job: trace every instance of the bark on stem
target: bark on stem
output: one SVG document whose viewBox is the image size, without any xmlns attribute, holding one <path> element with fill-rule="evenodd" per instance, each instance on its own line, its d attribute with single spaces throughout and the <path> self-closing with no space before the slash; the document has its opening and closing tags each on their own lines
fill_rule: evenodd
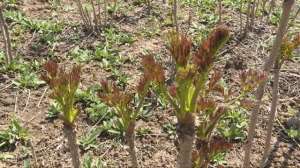
<svg viewBox="0 0 300 168">
<path fill-rule="evenodd" d="M 64 124 L 63 130 L 66 138 L 67 138 L 68 142 L 68 144 L 70 151 L 72 159 L 72 163 L 74 168 L 80 168 L 80 161 L 79 152 L 79 148 L 76 142 L 76 133 L 73 127 L 67 124 Z"/>
<path fill-rule="evenodd" d="M 260 167 L 265 167 L 268 157 L 270 153 L 271 142 L 272 132 L 273 125 L 277 109 L 278 97 L 279 79 L 280 68 L 279 61 L 277 60 L 274 67 L 274 73 L 273 71 L 274 77 L 272 92 L 272 99 L 271 108 L 268 120 L 267 127 L 267 135 L 265 139 L 265 147 L 263 156 Z"/>
<path fill-rule="evenodd" d="M 9 33 L 7 25 L 5 21 L 5 19 L 3 15 L 3 6 L 4 5 L 0 4 L 0 25 L 4 40 L 5 50 L 5 58 L 6 64 L 9 64 L 13 59 L 11 46 L 11 42 Z"/>
<path fill-rule="evenodd" d="M 246 23 L 244 29 L 244 35 L 245 37 L 248 33 L 249 27 L 250 18 L 251 14 L 251 1 L 248 2 L 247 10 L 246 15 L 247 13 Z"/>
<path fill-rule="evenodd" d="M 271 0 L 268 14 L 267 19 L 267 23 L 268 23 L 272 14 L 273 8 L 274 8 L 276 4 L 276 0 Z"/>
<path fill-rule="evenodd" d="M 256 4 L 256 0 L 255 0 L 252 2 L 251 11 L 251 15 L 250 13 L 251 17 L 251 21 L 249 27 L 252 32 L 253 28 L 253 27 L 256 15 L 256 8 L 257 8 Z"/>
<path fill-rule="evenodd" d="M 293 5 L 295 1 L 293 0 L 284 0 L 283 5 L 283 11 L 280 22 L 275 41 L 274 41 L 270 56 L 269 57 L 265 62 L 263 69 L 268 75 L 270 71 L 274 64 L 274 63 L 280 52 L 280 49 L 285 32 L 287 28 L 290 14 Z M 256 124 L 257 122 L 257 118 L 261 102 L 262 102 L 262 98 L 264 94 L 265 84 L 266 86 L 267 81 L 263 81 L 258 87 L 256 91 L 256 101 L 257 99 L 256 105 L 253 110 L 251 114 L 250 123 L 248 131 L 248 135 L 246 144 L 245 145 L 245 152 L 243 168 L 249 168 L 250 166 L 250 157 L 252 145 L 254 137 Z"/>
<path fill-rule="evenodd" d="M 129 147 L 128 150 L 129 154 L 131 158 L 132 166 L 132 168 L 136 168 L 138 167 L 137 156 L 136 158 L 135 142 L 135 136 L 134 132 L 135 128 L 135 121 L 131 122 L 130 122 L 125 134 L 126 142 Z"/>
<path fill-rule="evenodd" d="M 173 19 L 174 23 L 173 22 L 174 25 L 172 26 L 175 26 L 176 30 L 177 33 L 179 30 L 177 16 L 177 0 L 173 0 L 173 17 L 174 21 Z"/>
<path fill-rule="evenodd" d="M 195 136 L 195 123 L 193 114 L 189 113 L 191 114 L 186 114 L 186 117 L 184 121 L 178 121 L 177 133 L 178 137 L 178 149 L 177 164 L 177 168 L 191 168 L 192 166 L 192 150 L 194 142 Z"/>
</svg>

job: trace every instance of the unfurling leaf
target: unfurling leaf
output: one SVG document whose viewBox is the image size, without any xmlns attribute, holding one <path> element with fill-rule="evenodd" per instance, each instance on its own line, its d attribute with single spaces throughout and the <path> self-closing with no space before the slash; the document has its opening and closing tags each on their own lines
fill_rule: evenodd
<svg viewBox="0 0 300 168">
<path fill-rule="evenodd" d="M 41 79 L 45 81 L 50 87 L 52 90 L 49 97 L 55 100 L 60 104 L 63 114 L 61 117 L 63 121 L 71 126 L 74 122 L 78 114 L 78 111 L 74 106 L 75 93 L 79 85 L 80 79 L 80 75 L 81 67 L 79 66 L 74 66 L 70 72 L 68 73 L 62 68 L 60 68 L 58 64 L 52 61 L 49 61 L 43 65 L 45 72 L 41 75 Z"/>
<path fill-rule="evenodd" d="M 257 71 L 258 70 L 249 69 L 251 70 L 246 70 L 241 72 L 240 77 L 240 83 L 242 90 L 242 92 L 246 93 L 250 92 L 257 86 L 262 82 L 266 80 L 267 78 L 267 76 L 265 72 Z"/>
<path fill-rule="evenodd" d="M 145 80 L 150 81 L 154 81 L 160 83 L 164 83 L 165 81 L 165 76 L 163 68 L 160 64 L 157 64 L 152 56 L 145 56 L 142 61 L 142 62 L 144 69 L 144 76 Z"/>
<path fill-rule="evenodd" d="M 117 87 L 114 83 L 102 80 L 100 83 L 103 89 L 103 92 L 99 93 L 100 100 L 101 98 L 107 105 L 112 106 L 118 106 L 127 107 L 132 99 L 133 97 L 131 94 L 123 92 L 118 88 Z"/>
<path fill-rule="evenodd" d="M 198 107 L 197 111 L 201 112 L 199 113 L 204 112 L 209 115 L 210 114 L 216 109 L 217 105 L 217 104 L 213 99 L 205 98 L 207 99 L 201 98 L 200 98 L 198 102 Z"/>
<path fill-rule="evenodd" d="M 199 73 L 200 72 L 206 72 L 212 65 L 215 59 L 215 56 L 217 52 L 225 43 L 228 39 L 229 37 L 229 32 L 227 28 L 221 26 L 219 27 L 218 27 L 212 32 L 211 33 L 206 40 L 203 41 L 198 50 L 194 55 L 193 57 L 194 59 L 194 63 L 197 65 Z"/>
<path fill-rule="evenodd" d="M 175 31 L 172 31 L 168 33 L 169 46 L 168 48 L 173 58 L 178 66 L 180 66 L 185 67 L 187 64 L 189 59 L 191 47 L 192 47 L 192 43 L 191 40 L 186 37 L 186 36 Z"/>
<path fill-rule="evenodd" d="M 287 37 L 284 38 L 281 46 L 281 55 L 280 60 L 282 65 L 284 61 L 291 60 L 293 56 L 293 51 L 300 46 L 300 33 L 297 35 L 296 35 L 294 39 L 290 41 L 289 40 Z"/>
<path fill-rule="evenodd" d="M 241 107 L 242 107 L 249 110 L 250 108 L 251 110 L 254 106 L 255 108 L 256 102 L 250 99 L 244 99 L 240 101 L 240 103 Z"/>
</svg>

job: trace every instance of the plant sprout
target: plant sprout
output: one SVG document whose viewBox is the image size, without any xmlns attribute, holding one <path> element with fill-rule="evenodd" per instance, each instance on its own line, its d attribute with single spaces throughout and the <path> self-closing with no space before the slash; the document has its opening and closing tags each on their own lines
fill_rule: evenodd
<svg viewBox="0 0 300 168">
<path fill-rule="evenodd" d="M 252 91 L 260 81 L 264 80 L 264 74 L 253 70 L 242 72 L 241 77 L 241 83 L 242 87 L 241 94 L 232 99 L 233 94 L 231 90 L 226 90 L 219 82 L 222 76 L 219 71 L 212 72 L 218 50 L 222 47 L 229 37 L 229 31 L 224 26 L 220 26 L 211 32 L 207 39 L 204 40 L 196 52 L 192 56 L 192 60 L 190 53 L 192 42 L 185 36 L 176 32 L 169 32 L 169 50 L 176 63 L 176 77 L 174 83 L 169 87 L 165 82 L 164 72 L 162 66 L 156 63 L 152 56 L 144 57 L 144 66 L 152 81 L 157 84 L 161 92 L 166 96 L 173 107 L 178 121 L 177 127 L 178 145 L 178 151 L 177 166 L 181 168 L 188 168 L 192 167 L 192 159 L 195 167 L 206 167 L 212 158 L 216 153 L 224 150 L 232 146 L 221 138 L 212 136 L 213 131 L 222 115 L 226 112 L 226 107 L 230 104 L 238 100 L 242 100 L 246 94 Z M 196 151 L 192 154 L 193 145 L 195 138 L 195 134 L 197 135 L 196 144 Z M 199 125 L 195 128 L 195 116 L 197 115 L 199 119 Z M 222 103 L 219 102 L 220 97 L 223 97 Z M 215 94 L 219 97 L 211 96 Z"/>
<path fill-rule="evenodd" d="M 79 112 L 74 105 L 75 97 L 75 93 L 79 85 L 80 80 L 80 76 L 81 66 L 74 66 L 68 74 L 65 70 L 66 69 L 60 68 L 58 64 L 52 61 L 48 61 L 48 62 L 44 64 L 44 69 L 46 72 L 42 74 L 41 78 L 49 85 L 52 91 L 49 97 L 55 100 L 59 105 L 62 113 L 58 117 L 63 120 L 63 126 L 64 133 L 67 139 L 68 139 L 68 143 L 72 157 L 72 161 L 74 168 L 79 168 L 80 166 L 79 151 L 78 146 L 76 142 L 75 121 L 79 113 Z"/>
<path fill-rule="evenodd" d="M 129 146 L 128 151 L 130 155 L 132 163 L 132 167 L 138 167 L 138 163 L 136 155 L 135 146 L 135 126 L 136 120 L 140 111 L 143 106 L 144 100 L 145 95 L 146 97 L 147 90 L 149 86 L 149 78 L 145 75 L 141 80 L 138 85 L 136 89 L 136 93 L 129 93 L 131 92 L 126 91 L 122 91 L 113 83 L 106 81 L 101 81 L 101 85 L 103 89 L 103 92 L 99 93 L 99 97 L 110 106 L 114 108 L 117 115 L 118 115 L 122 122 L 126 131 L 125 132 L 125 138 L 126 142 Z M 137 100 L 133 99 L 137 93 Z"/>
<path fill-rule="evenodd" d="M 174 83 L 169 88 L 165 82 L 165 75 L 162 66 L 156 63 L 152 56 L 145 57 L 143 61 L 144 62 L 145 74 L 149 74 L 151 80 L 159 86 L 161 92 L 166 96 L 173 107 L 178 121 L 177 129 L 178 143 L 178 148 L 179 152 L 177 158 L 177 166 L 181 168 L 188 168 L 192 167 L 192 149 L 195 137 L 195 114 L 197 107 L 197 102 L 200 94 L 204 94 L 203 89 L 213 62 L 215 60 L 215 56 L 218 50 L 227 40 L 229 36 L 229 31 L 223 27 L 218 27 L 208 37 L 199 48 L 197 52 L 193 56 L 191 61 L 190 58 L 191 56 L 190 51 L 193 43 L 186 37 L 176 32 L 169 32 L 169 50 L 176 63 L 176 75 Z"/>
</svg>

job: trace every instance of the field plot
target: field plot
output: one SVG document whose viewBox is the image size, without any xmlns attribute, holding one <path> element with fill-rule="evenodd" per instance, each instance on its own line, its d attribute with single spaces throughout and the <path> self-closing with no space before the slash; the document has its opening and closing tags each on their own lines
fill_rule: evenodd
<svg viewBox="0 0 300 168">
<path fill-rule="evenodd" d="M 290 0 L 151 0 L 2 0 L 0 6 L 0 168 L 115 168 L 119 167 L 150 168 L 191 168 L 224 167 L 243 168 L 270 167 L 295 168 L 300 167 L 300 1 Z"/>
</svg>

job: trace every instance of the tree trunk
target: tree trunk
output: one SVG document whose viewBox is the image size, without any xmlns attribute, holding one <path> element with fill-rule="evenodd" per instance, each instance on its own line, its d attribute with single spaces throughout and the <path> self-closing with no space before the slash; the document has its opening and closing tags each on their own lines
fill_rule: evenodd
<svg viewBox="0 0 300 168">
<path fill-rule="evenodd" d="M 183 121 L 178 121 L 177 133 L 178 139 L 178 149 L 177 164 L 177 168 L 192 168 L 192 150 L 194 142 L 195 136 L 195 123 L 193 114 L 187 114 L 186 119 Z"/>
<path fill-rule="evenodd" d="M 73 127 L 67 124 L 64 124 L 63 130 L 64 130 L 65 137 L 67 138 L 68 142 L 68 144 L 70 151 L 72 159 L 72 163 L 74 168 L 80 168 L 80 161 L 79 152 L 79 148 L 76 142 L 76 133 Z"/>
<path fill-rule="evenodd" d="M 272 92 L 272 99 L 271 108 L 268 120 L 267 127 L 267 135 L 265 139 L 265 147 L 263 156 L 260 167 L 264 167 L 270 153 L 271 142 L 272 132 L 273 125 L 276 113 L 278 100 L 278 93 L 279 83 L 279 79 L 280 67 L 278 59 L 275 64 L 274 70 L 273 75 L 274 73 L 274 78 Z"/>
<path fill-rule="evenodd" d="M 126 131 L 125 136 L 127 145 L 129 146 L 128 151 L 131 158 L 132 166 L 132 168 L 136 168 L 138 167 L 138 163 L 136 155 L 135 144 L 135 136 L 134 132 L 135 128 L 135 121 L 134 121 L 130 123 Z"/>
<path fill-rule="evenodd" d="M 280 22 L 275 41 L 274 41 L 270 56 L 265 62 L 263 69 L 267 74 L 268 75 L 270 71 L 273 66 L 275 61 L 278 56 L 284 35 L 287 28 L 290 14 L 293 5 L 295 1 L 293 0 L 284 0 L 283 5 L 283 11 Z M 257 122 L 257 118 L 261 102 L 262 102 L 262 98 L 264 94 L 265 84 L 266 86 L 267 81 L 263 81 L 258 87 L 256 91 L 256 101 L 257 99 L 256 105 L 253 110 L 251 114 L 249 129 L 248 130 L 248 134 L 247 141 L 245 145 L 245 152 L 243 168 L 249 168 L 250 166 L 250 155 L 253 141 L 254 137 L 256 124 Z"/>
</svg>

